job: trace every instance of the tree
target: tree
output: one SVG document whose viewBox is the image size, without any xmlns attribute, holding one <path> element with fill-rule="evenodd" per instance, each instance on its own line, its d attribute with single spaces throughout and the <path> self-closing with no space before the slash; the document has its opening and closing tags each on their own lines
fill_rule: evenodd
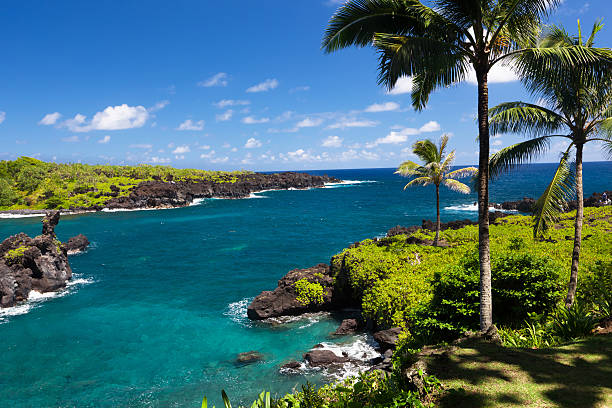
<svg viewBox="0 0 612 408">
<path fill-rule="evenodd" d="M 576 294 L 583 220 L 583 150 L 586 143 L 601 142 L 612 152 L 612 75 L 596 80 L 577 70 L 569 70 L 561 80 L 551 80 L 550 76 L 538 77 L 524 77 L 523 81 L 534 97 L 539 99 L 539 103 L 515 102 L 503 103 L 491 109 L 491 127 L 493 132 L 500 133 L 510 132 L 527 134 L 531 139 L 508 147 L 493 155 L 490 161 L 490 168 L 492 177 L 539 156 L 550 148 L 550 141 L 554 138 L 565 138 L 570 144 L 562 154 L 560 162 L 551 182 L 536 203 L 534 210 L 534 238 L 540 237 L 556 220 L 566 205 L 567 200 L 574 196 L 577 200 L 577 209 L 574 224 L 574 241 L 569 284 L 565 303 L 568 308 L 572 306 Z M 588 39 L 584 42 L 578 21 L 578 36 L 571 36 L 562 28 L 554 26 L 539 40 L 542 46 L 564 48 L 577 45 L 593 48 L 596 34 L 604 27 L 599 21 L 595 23 Z M 570 165 L 572 153 L 576 159 L 574 169 Z"/>
<path fill-rule="evenodd" d="M 326 52 L 333 52 L 349 46 L 374 46 L 379 52 L 379 83 L 391 89 L 402 76 L 413 77 L 412 102 L 416 110 L 423 109 L 431 93 L 437 88 L 450 86 L 465 80 L 470 70 L 474 71 L 478 85 L 479 168 L 478 181 L 480 292 L 480 330 L 487 330 L 492 324 L 491 273 L 489 246 L 489 197 L 488 190 L 489 168 L 488 73 L 497 64 L 512 63 L 516 71 L 524 75 L 536 76 L 550 67 L 558 67 L 557 78 L 564 73 L 562 68 L 569 66 L 581 66 L 603 77 L 602 65 L 612 59 L 612 53 L 598 51 L 579 46 L 569 47 L 560 52 L 558 48 L 533 48 L 525 47 L 539 30 L 541 20 L 553 8 L 560 4 L 562 0 L 431 0 L 432 8 L 417 0 L 349 0 L 341 6 L 331 18 L 323 39 L 323 47 Z M 536 58 L 542 64 L 529 64 Z"/>
<path fill-rule="evenodd" d="M 439 243 L 440 221 L 440 196 L 439 191 L 441 184 L 455 191 L 466 194 L 470 194 L 470 188 L 456 179 L 476 174 L 479 170 L 474 167 L 467 167 L 453 171 L 449 171 L 455 158 L 455 150 L 452 151 L 446 156 L 445 149 L 448 143 L 448 135 L 444 134 L 437 147 L 431 140 L 417 141 L 413 146 L 413 153 L 425 163 L 420 165 L 412 161 L 406 161 L 400 165 L 396 173 L 407 177 L 415 177 L 403 188 L 405 189 L 411 186 L 418 185 L 426 186 L 431 184 L 435 185 L 436 191 L 436 209 L 437 213 L 436 224 L 436 232 L 433 245 L 437 247 Z"/>
</svg>

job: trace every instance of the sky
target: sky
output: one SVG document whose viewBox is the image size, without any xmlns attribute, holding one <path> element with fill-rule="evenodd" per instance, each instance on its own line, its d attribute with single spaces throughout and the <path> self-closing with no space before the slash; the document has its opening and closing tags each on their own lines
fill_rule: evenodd
<svg viewBox="0 0 612 408">
<path fill-rule="evenodd" d="M 268 0 L 261 2 L 242 0 L 209 1 L 182 0 L 64 1 L 3 0 L 0 10 L 0 42 L 3 56 L 0 71 L 0 161 L 27 155 L 47 161 L 101 164 L 157 164 L 215 170 L 285 170 L 394 167 L 411 158 L 411 144 L 426 137 L 436 141 L 444 133 L 451 135 L 450 147 L 456 150 L 456 165 L 477 163 L 476 85 L 473 80 L 433 93 L 427 108 L 420 113 L 411 109 L 410 80 L 404 77 L 391 92 L 377 85 L 377 55 L 372 48 L 352 48 L 326 55 L 321 49 L 321 40 L 328 21 L 342 0 Z M 607 19 L 611 11 L 608 0 L 566 0 L 550 18 L 549 23 L 562 24 L 575 34 L 577 18 L 589 29 L 597 18 Z M 503 67 L 490 74 L 490 107 L 504 101 L 531 100 L 511 70 Z M 506 134 L 491 139 L 493 151 L 523 140 L 523 136 Z M 612 27 L 607 26 L 599 33 L 597 46 L 612 46 Z M 586 161 L 604 160 L 597 144 L 585 148 Z M 563 144 L 553 144 L 551 153 L 539 159 L 543 162 L 557 162 Z"/>
</svg>

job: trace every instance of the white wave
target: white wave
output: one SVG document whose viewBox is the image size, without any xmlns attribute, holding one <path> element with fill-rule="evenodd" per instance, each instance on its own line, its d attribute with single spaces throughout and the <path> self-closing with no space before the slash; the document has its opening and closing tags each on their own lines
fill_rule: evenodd
<svg viewBox="0 0 612 408">
<path fill-rule="evenodd" d="M 444 210 L 451 211 L 459 211 L 474 212 L 478 212 L 478 206 L 477 202 L 472 204 L 464 204 L 444 207 Z M 489 210 L 492 211 L 498 211 L 511 213 L 515 213 L 518 211 L 514 210 L 507 210 L 496 208 L 490 205 Z"/>
<path fill-rule="evenodd" d="M 42 293 L 37 291 L 32 290 L 28 295 L 28 300 L 13 307 L 5 308 L 0 308 L 0 324 L 7 323 L 10 317 L 26 314 L 34 308 L 38 307 L 43 303 L 51 299 L 63 297 L 74 292 L 78 287 L 95 282 L 93 278 L 74 277 L 78 275 L 73 275 L 73 278 L 66 283 L 66 288 L 59 291 Z"/>
<path fill-rule="evenodd" d="M 201 205 L 205 200 L 206 202 L 206 198 L 196 198 L 188 205 L 190 206 L 194 206 Z"/>
<path fill-rule="evenodd" d="M 0 219 L 11 219 L 24 218 L 39 217 L 43 217 L 46 215 L 44 214 L 22 214 L 4 213 L 0 213 Z"/>
<path fill-rule="evenodd" d="M 303 328 L 308 327 L 315 323 L 320 321 L 322 318 L 330 316 L 330 312 L 313 312 L 311 313 L 304 313 L 300 315 L 290 316 L 284 316 L 274 317 L 262 320 L 262 323 L 266 323 L 274 325 L 282 324 L 286 324 L 304 321 L 308 321 L 303 325 L 298 328 Z"/>
<path fill-rule="evenodd" d="M 257 195 L 258 194 L 263 193 L 261 192 L 254 192 L 249 194 L 248 199 L 253 199 L 268 198 L 267 196 Z"/>
<path fill-rule="evenodd" d="M 251 324 L 250 320 L 248 319 L 247 312 L 248 307 L 254 298 L 253 297 L 249 297 L 236 302 L 230 303 L 227 307 L 227 309 L 224 313 L 224 315 L 229 317 L 233 321 L 241 325 L 246 326 L 250 326 Z"/>
</svg>

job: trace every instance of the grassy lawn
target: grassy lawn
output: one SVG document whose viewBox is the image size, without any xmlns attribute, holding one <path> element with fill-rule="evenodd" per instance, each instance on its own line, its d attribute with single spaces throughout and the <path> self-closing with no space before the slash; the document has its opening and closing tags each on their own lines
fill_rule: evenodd
<svg viewBox="0 0 612 408">
<path fill-rule="evenodd" d="M 440 401 L 440 407 L 574 407 L 578 408 L 595 407 L 612 407 L 612 335 L 599 335 L 565 346 L 548 349 L 509 349 L 479 340 L 468 340 L 445 353 L 431 356 L 426 359 L 430 372 L 438 377 L 446 387 Z"/>
</svg>

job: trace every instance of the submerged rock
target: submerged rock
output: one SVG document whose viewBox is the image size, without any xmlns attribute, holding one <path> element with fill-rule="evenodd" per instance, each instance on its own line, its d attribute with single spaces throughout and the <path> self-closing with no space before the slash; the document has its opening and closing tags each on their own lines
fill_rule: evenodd
<svg viewBox="0 0 612 408">
<path fill-rule="evenodd" d="M 69 239 L 64 245 L 66 247 L 68 255 L 76 254 L 82 252 L 86 250 L 90 243 L 86 236 L 82 234 L 76 236 Z"/>
<path fill-rule="evenodd" d="M 23 233 L 12 236 L 4 240 L 0 245 L 0 307 L 12 307 L 18 302 L 26 300 L 32 290 L 42 293 L 54 291 L 64 288 L 68 280 L 73 276 L 67 257 L 67 250 L 56 237 L 54 229 L 60 219 L 59 211 L 48 212 L 43 221 L 43 234 L 33 238 Z"/>
<path fill-rule="evenodd" d="M 273 291 L 265 291 L 258 295 L 248 307 L 247 312 L 249 319 L 254 320 L 261 320 L 273 317 L 292 315 L 297 315 L 309 312 L 316 312 L 326 310 L 330 310 L 332 306 L 333 287 L 334 281 L 330 273 L 329 265 L 325 264 L 321 264 L 307 269 L 295 269 L 291 271 L 279 280 L 277 288 Z M 312 283 L 319 283 L 323 289 L 322 302 L 313 302 L 305 304 L 297 300 L 298 294 L 295 287 L 295 282 L 304 279 Z"/>
<path fill-rule="evenodd" d="M 253 363 L 264 360 L 264 355 L 256 351 L 249 351 L 247 352 L 239 353 L 236 359 L 236 363 L 244 365 Z"/>
</svg>

